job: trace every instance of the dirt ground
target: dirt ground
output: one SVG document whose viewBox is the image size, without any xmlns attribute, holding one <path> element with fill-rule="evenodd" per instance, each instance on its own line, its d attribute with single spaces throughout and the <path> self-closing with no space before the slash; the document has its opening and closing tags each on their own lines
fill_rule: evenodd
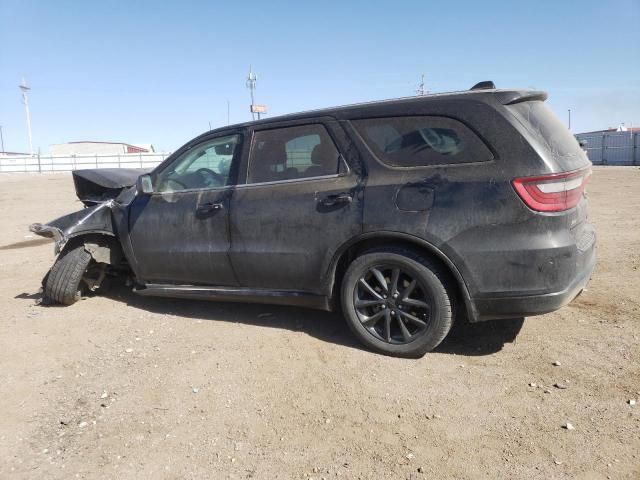
<svg viewBox="0 0 640 480">
<path fill-rule="evenodd" d="M 555 313 L 521 320 L 461 326 L 434 352 L 419 360 L 394 359 L 368 352 L 358 345 L 339 315 L 295 308 L 144 298 L 117 286 L 105 297 L 93 297 L 70 307 L 36 306 L 40 282 L 53 260 L 53 246 L 27 232 L 29 223 L 48 220 L 80 208 L 75 198 L 70 174 L 0 174 L 0 478 L 162 478 L 353 479 L 640 478 L 640 406 L 628 402 L 640 396 L 640 168 L 596 167 L 589 187 L 590 217 L 599 235 L 597 268 L 587 290 L 572 304 Z"/>
</svg>

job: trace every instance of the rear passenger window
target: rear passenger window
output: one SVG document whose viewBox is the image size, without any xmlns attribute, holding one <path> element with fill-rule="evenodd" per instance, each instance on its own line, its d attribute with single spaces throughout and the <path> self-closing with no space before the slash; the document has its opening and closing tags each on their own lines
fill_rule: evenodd
<svg viewBox="0 0 640 480">
<path fill-rule="evenodd" d="M 319 124 L 282 128 L 255 132 L 249 165 L 248 183 L 258 183 L 285 180 L 299 179 L 320 176 L 337 174 L 339 166 L 339 153 L 333 141 L 323 125 Z"/>
<path fill-rule="evenodd" d="M 424 116 L 407 116 L 356 120 L 352 122 L 358 132 L 376 156 L 383 162 L 391 166 L 408 167 L 453 164 L 487 161 L 493 159 L 493 155 L 484 143 L 466 126 L 459 121 L 444 117 Z"/>
</svg>

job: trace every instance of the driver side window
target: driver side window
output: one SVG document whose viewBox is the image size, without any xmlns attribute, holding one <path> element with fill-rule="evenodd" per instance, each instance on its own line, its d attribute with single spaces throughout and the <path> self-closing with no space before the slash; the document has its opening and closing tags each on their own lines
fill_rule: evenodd
<svg viewBox="0 0 640 480">
<path fill-rule="evenodd" d="M 154 190 L 158 192 L 173 192 L 185 190 L 222 187 L 228 184 L 231 166 L 235 153 L 239 151 L 238 146 L 241 142 L 241 135 L 232 135 L 213 139 L 194 146 L 184 153 L 165 169 L 157 174 L 155 181 Z"/>
</svg>

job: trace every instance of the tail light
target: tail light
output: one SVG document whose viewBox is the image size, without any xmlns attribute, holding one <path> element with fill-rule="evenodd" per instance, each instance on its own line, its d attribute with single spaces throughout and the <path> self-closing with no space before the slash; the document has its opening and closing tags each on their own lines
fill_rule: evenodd
<svg viewBox="0 0 640 480">
<path fill-rule="evenodd" d="M 577 205 L 582 197 L 591 173 L 591 167 L 571 172 L 533 177 L 516 178 L 512 182 L 513 186 L 518 194 L 528 207 L 533 210 L 545 212 L 555 212 L 567 210 Z"/>
</svg>

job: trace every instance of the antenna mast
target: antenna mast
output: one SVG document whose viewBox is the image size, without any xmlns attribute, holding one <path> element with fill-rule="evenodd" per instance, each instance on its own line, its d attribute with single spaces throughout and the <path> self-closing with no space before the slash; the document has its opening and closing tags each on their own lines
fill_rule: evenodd
<svg viewBox="0 0 640 480">
<path fill-rule="evenodd" d="M 418 88 L 414 91 L 419 95 L 425 95 L 430 92 L 426 89 L 425 82 L 425 76 L 423 73 L 421 76 L 421 82 L 418 86 Z"/>
<path fill-rule="evenodd" d="M 28 99 L 28 92 L 32 89 L 27 86 L 25 79 L 23 77 L 22 82 L 19 86 L 22 93 L 23 103 L 25 106 L 26 117 L 27 121 L 28 133 L 30 153 L 32 156 L 33 154 L 32 135 L 31 126 L 30 113 Z"/>
<path fill-rule="evenodd" d="M 246 81 L 246 85 L 250 90 L 251 102 L 251 106 L 255 105 L 254 98 L 254 92 L 256 88 L 257 76 L 252 70 L 250 65 L 250 70 Z M 252 107 L 252 119 L 255 120 L 255 114 Z M 260 119 L 260 113 L 258 113 L 258 119 Z"/>
</svg>

